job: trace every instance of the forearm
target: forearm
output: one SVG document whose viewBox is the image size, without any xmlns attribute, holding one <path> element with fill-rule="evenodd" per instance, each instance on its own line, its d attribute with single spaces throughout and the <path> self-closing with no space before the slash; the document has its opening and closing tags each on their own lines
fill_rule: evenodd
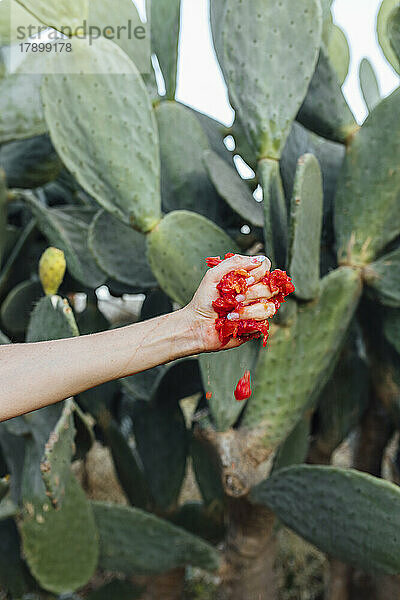
<svg viewBox="0 0 400 600">
<path fill-rule="evenodd" d="M 28 412 L 59 401 L 105 382 L 136 373 L 180 357 L 198 353 L 202 350 L 198 335 L 184 309 L 173 313 L 118 329 L 80 337 L 30 344 L 16 344 L 0 346 L 0 421 Z"/>
</svg>

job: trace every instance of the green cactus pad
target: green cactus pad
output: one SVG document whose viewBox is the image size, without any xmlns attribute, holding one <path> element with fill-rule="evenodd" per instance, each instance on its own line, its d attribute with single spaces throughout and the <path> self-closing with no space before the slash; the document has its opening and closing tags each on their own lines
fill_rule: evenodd
<svg viewBox="0 0 400 600">
<path fill-rule="evenodd" d="M 156 109 L 156 115 L 159 129 L 161 160 L 161 175 L 162 205 L 165 212 L 180 209 L 188 209 L 204 215 L 212 220 L 216 219 L 219 199 L 203 164 L 203 152 L 209 149 L 208 138 L 195 114 L 189 108 L 174 102 L 162 102 Z"/>
<path fill-rule="evenodd" d="M 227 134 L 227 127 L 220 122 L 196 110 L 192 109 L 191 110 L 201 124 L 202 128 L 208 139 L 209 145 L 212 151 L 232 165 L 232 154 L 226 147 L 224 143 L 224 138 Z"/>
<path fill-rule="evenodd" d="M 346 35 L 341 28 L 336 25 L 332 25 L 329 40 L 327 51 L 328 51 L 329 59 L 337 75 L 340 85 L 343 85 L 349 71 L 350 59 L 350 50 Z"/>
<path fill-rule="evenodd" d="M 41 76 L 33 74 L 29 74 L 29 64 L 26 67 L 26 73 L 15 72 L 0 79 L 0 143 L 16 140 L 28 138 L 46 133 L 47 127 L 44 117 L 39 91 L 41 82 Z"/>
<path fill-rule="evenodd" d="M 0 521 L 7 519 L 12 518 L 18 515 L 19 511 L 18 507 L 11 499 L 11 494 L 8 494 L 0 503 Z M 1 575 L 0 578 L 1 581 Z"/>
<path fill-rule="evenodd" d="M 357 306 L 361 291 L 361 283 L 359 273 L 355 270 L 348 268 L 341 268 L 321 279 L 320 296 L 314 301 L 299 307 L 295 321 L 289 327 L 280 327 L 271 332 L 266 351 L 260 353 L 255 375 L 253 394 L 247 405 L 242 422 L 242 427 L 255 430 L 263 446 L 268 450 L 273 450 L 283 441 L 298 421 L 305 409 L 313 403 L 332 372 L 338 352 L 348 325 Z"/>
<path fill-rule="evenodd" d="M 132 39 L 132 34 L 129 35 L 127 31 L 118 33 L 112 36 L 112 41 L 120 47 L 136 65 L 140 71 L 146 69 L 146 71 L 143 75 L 143 81 L 151 82 L 151 74 L 147 70 L 151 71 L 150 60 L 150 33 L 148 23 L 142 23 L 135 3 L 130 0 L 118 0 L 118 10 L 115 10 L 115 5 L 107 0 L 89 0 L 89 4 L 88 25 L 99 28 L 103 33 L 105 28 L 112 32 L 119 32 L 118 28 L 130 22 L 131 31 L 135 31 L 136 27 L 142 27 L 144 31 L 140 32 L 141 40 Z M 157 97 L 157 89 L 155 92 L 154 97 Z"/>
<path fill-rule="evenodd" d="M 86 597 L 86 600 L 108 600 L 112 599 L 119 600 L 141 600 L 144 589 L 137 585 L 127 581 L 119 579 L 114 579 L 93 591 Z"/>
<path fill-rule="evenodd" d="M 323 206 L 322 174 L 318 161 L 312 154 L 307 154 L 299 159 L 294 186 L 291 205 L 290 240 L 288 262 L 288 270 L 295 286 L 295 295 L 302 300 L 311 300 L 318 294 L 320 277 L 320 252 Z"/>
<path fill-rule="evenodd" d="M 26 342 L 37 342 L 52 339 L 52 340 L 73 337 L 79 335 L 79 333 L 72 310 L 67 300 L 57 296 L 52 297 L 44 297 L 38 302 L 33 311 L 28 326 L 26 338 Z"/>
<path fill-rule="evenodd" d="M 229 95 L 244 127 L 248 138 L 256 150 L 258 158 L 278 159 L 290 129 L 291 123 L 295 117 L 305 96 L 316 64 L 322 31 L 322 20 L 320 4 L 314 0 L 298 0 L 295 4 L 277 3 L 273 0 L 252 0 L 245 2 L 238 0 L 226 0 L 221 28 L 222 64 L 228 87 Z"/>
<path fill-rule="evenodd" d="M 367 58 L 363 58 L 360 64 L 359 71 L 359 75 L 360 85 L 363 97 L 369 112 L 371 112 L 380 101 L 381 97 L 379 86 L 375 72 L 370 62 Z"/>
<path fill-rule="evenodd" d="M 335 141 L 344 142 L 358 127 L 353 115 L 343 95 L 335 70 L 328 57 L 325 50 L 321 48 L 317 66 L 305 99 L 296 119 L 307 128 L 322 136 Z"/>
<path fill-rule="evenodd" d="M 222 483 L 222 471 L 220 463 L 220 459 L 216 449 L 211 444 L 200 437 L 198 439 L 195 433 L 192 439 L 190 449 L 195 477 L 203 500 L 206 507 L 222 508 L 224 501 L 224 491 Z"/>
<path fill-rule="evenodd" d="M 354 137 L 348 150 L 341 177 L 339 181 L 335 203 L 335 225 L 339 260 L 353 264 L 369 264 L 383 248 L 400 233 L 400 214 L 398 200 L 400 189 L 399 150 L 396 134 L 400 127 L 400 92 L 398 88 L 389 96 L 380 102 L 368 117 L 360 130 Z"/>
<path fill-rule="evenodd" d="M 95 303 L 89 302 L 86 307 L 84 311 L 76 314 L 76 319 L 79 331 L 81 335 L 85 335 L 89 334 L 107 330 L 109 327 L 109 323 L 108 321 Z"/>
<path fill-rule="evenodd" d="M 386 338 L 390 343 L 394 347 L 400 356 L 400 309 L 391 310 L 385 311 L 383 323 L 384 333 Z"/>
<path fill-rule="evenodd" d="M 162 290 L 157 289 L 147 294 L 142 306 L 140 314 L 140 321 L 142 321 L 169 313 L 173 311 L 172 303 L 170 299 Z"/>
<path fill-rule="evenodd" d="M 20 526 L 24 556 L 32 573 L 42 588 L 57 594 L 73 591 L 86 584 L 93 574 L 96 568 L 98 556 L 98 537 L 91 506 L 75 478 L 71 474 L 65 493 L 61 509 L 55 510 L 45 495 L 42 501 L 37 500 L 33 502 L 25 501 L 23 507 L 23 516 Z"/>
<path fill-rule="evenodd" d="M 159 0 L 155 2 L 151 2 L 151 24 L 152 50 L 156 54 L 164 80 L 166 91 L 166 98 L 172 100 L 175 96 L 177 72 L 179 34 L 180 30 L 180 22 L 181 0 Z"/>
<path fill-rule="evenodd" d="M 98 213 L 93 220 L 89 229 L 89 235 L 88 242 L 89 248 L 102 271 L 117 281 L 144 290 L 156 287 L 157 283 L 152 273 L 147 260 L 145 236 L 141 233 L 132 229 L 110 214 L 103 210 Z M 118 251 L 115 250 L 116 241 L 118 241 Z"/>
<path fill-rule="evenodd" d="M 400 491 L 398 486 L 378 478 L 354 470 L 320 466 L 307 466 L 303 465 L 286 468 L 253 489 L 251 495 L 253 501 L 270 507 L 284 523 L 314 545 L 329 555 L 368 571 L 380 571 L 390 574 L 398 574 L 400 570 Z M 371 521 L 371 513 L 374 517 Z"/>
<path fill-rule="evenodd" d="M 213 571 L 219 567 L 219 558 L 218 553 L 211 545 L 179 528 L 151 514 L 138 509 L 109 503 L 93 502 L 92 504 L 100 537 L 100 552 L 99 567 L 108 570 L 113 570 L 129 575 L 160 573 L 166 572 L 180 566 L 190 565 Z"/>
<path fill-rule="evenodd" d="M 1 331 L 0 332 L 0 345 L 6 344 L 10 343 L 10 341 L 8 337 Z"/>
<path fill-rule="evenodd" d="M 210 0 L 210 22 L 215 52 L 222 70 L 224 69 L 224 56 L 222 39 L 221 34 L 222 25 L 224 22 L 224 12 L 227 4 L 226 0 Z"/>
<path fill-rule="evenodd" d="M 398 62 L 400 62 L 400 4 L 398 4 L 394 10 L 390 13 L 388 21 L 387 28 L 390 44 Z"/>
<path fill-rule="evenodd" d="M 314 434 L 314 443 L 317 450 L 329 459 L 332 453 L 359 422 L 362 415 L 367 406 L 369 381 L 367 364 L 360 356 L 357 346 L 358 340 L 354 337 L 346 344 L 332 376 L 325 386 L 320 395 L 318 402 L 317 422 L 318 426 Z"/>
<path fill-rule="evenodd" d="M 3 325 L 7 331 L 13 334 L 23 333 L 28 325 L 31 312 L 36 302 L 43 296 L 43 292 L 41 284 L 37 281 L 24 281 L 11 290 L 3 302 L 1 306 L 0 314 Z"/>
<path fill-rule="evenodd" d="M 35 583 L 30 575 L 21 555 L 20 541 L 17 528 L 14 521 L 8 519 L 0 521 L 0 587 L 4 593 L 14 598 L 23 598 L 25 594 L 35 586 Z"/>
<path fill-rule="evenodd" d="M 343 145 L 320 137 L 308 131 L 302 126 L 295 121 L 282 154 L 280 165 L 280 169 L 287 202 L 290 203 L 292 196 L 297 163 L 298 159 L 303 155 L 309 153 L 314 154 L 318 160 L 321 168 L 323 177 L 324 215 L 324 223 L 326 226 L 331 219 L 331 212 L 337 185 L 337 181 L 341 170 L 345 154 L 345 149 Z"/>
<path fill-rule="evenodd" d="M 239 251 L 234 241 L 221 229 L 212 222 L 201 215 L 187 211 L 173 211 L 164 217 L 158 225 L 147 237 L 148 245 L 147 249 L 150 266 L 162 289 L 174 300 L 183 306 L 190 301 L 207 269 L 205 261 L 206 257 L 211 256 L 224 255 L 228 252 L 235 252 Z"/>
<path fill-rule="evenodd" d="M 400 308 L 400 247 L 381 258 L 364 269 L 364 278 L 367 283 L 376 293 L 380 302 L 386 306 Z"/>
<path fill-rule="evenodd" d="M 188 434 L 186 429 L 184 416 L 178 403 L 175 399 L 162 396 L 149 402 L 143 401 L 137 401 L 132 408 L 131 415 L 137 450 L 144 468 L 144 474 L 156 506 L 166 511 L 175 505 L 179 496 L 186 470 L 186 461 L 188 450 Z"/>
<path fill-rule="evenodd" d="M 118 479 L 131 505 L 138 508 L 147 509 L 152 506 L 152 499 L 142 470 L 139 466 L 136 456 L 123 433 L 109 411 L 105 407 L 98 412 L 97 421 L 103 432 L 106 443 L 110 449 Z"/>
<path fill-rule="evenodd" d="M 162 378 L 166 372 L 168 367 L 165 365 L 158 365 L 155 367 L 147 370 L 127 377 L 120 380 L 123 388 L 127 394 L 131 396 L 133 400 L 149 400 L 157 389 L 160 383 Z"/>
<path fill-rule="evenodd" d="M 74 410 L 74 403 L 72 399 L 68 399 L 65 403 L 60 417 L 46 444 L 43 458 L 40 467 L 43 479 L 50 499 L 55 508 L 59 508 L 62 504 L 64 498 L 66 486 L 70 477 L 70 466 L 75 450 L 74 441 L 76 430 L 75 430 L 73 414 Z"/>
<path fill-rule="evenodd" d="M 5 478 L 0 478 L 0 501 L 2 500 L 7 493 L 9 489 L 9 483 L 7 479 Z"/>
<path fill-rule="evenodd" d="M 379 43 L 387 59 L 396 71 L 400 74 L 400 64 L 398 54 L 397 56 L 390 41 L 388 27 L 392 11 L 399 6 L 399 0 L 383 0 L 378 14 L 377 23 L 377 34 Z"/>
<path fill-rule="evenodd" d="M 95 288 L 104 283 L 106 279 L 106 274 L 99 267 L 95 261 L 88 247 L 88 237 L 89 225 L 97 212 L 91 208 L 81 207 L 47 208 L 32 195 L 26 197 L 40 230 L 52 245 L 64 251 L 68 270 L 74 278 L 84 285 Z"/>
<path fill-rule="evenodd" d="M 240 176 L 234 167 L 228 164 L 227 161 L 219 157 L 215 152 L 209 150 L 204 152 L 203 159 L 206 168 L 210 178 L 218 193 L 231 207 L 234 210 L 250 224 L 260 227 L 264 226 L 264 212 L 262 203 L 256 202 L 249 187 L 246 183 Z"/>
<path fill-rule="evenodd" d="M 153 228 L 160 218 L 159 153 L 157 128 L 150 100 L 143 82 L 134 64 L 120 48 L 109 40 L 99 39 L 89 47 L 84 40 L 73 39 L 73 52 L 61 54 L 55 58 L 62 62 L 58 66 L 76 70 L 66 76 L 50 75 L 44 77 L 42 91 L 46 119 L 55 148 L 66 166 L 82 186 L 103 208 L 134 228 L 145 232 Z M 100 69 L 100 74 L 94 73 L 83 76 L 79 71 Z"/>
<path fill-rule="evenodd" d="M 74 35 L 76 28 L 83 26 L 83 20 L 87 18 L 88 14 L 88 0 L 77 0 L 72 4 L 66 0 L 16 0 L 41 22 L 54 28 L 62 31 L 62 27 L 66 27 L 71 28 L 65 30 L 66 35 Z"/>
<path fill-rule="evenodd" d="M 235 400 L 233 393 L 239 380 L 247 369 L 253 374 L 260 346 L 256 340 L 245 344 L 238 348 L 217 353 L 201 354 L 199 358 L 204 390 L 213 394 L 208 403 L 209 409 L 216 427 L 218 431 L 225 431 L 234 424 L 245 406 L 245 402 L 239 402 Z"/>
<path fill-rule="evenodd" d="M 3 261 L 3 256 L 8 248 L 6 248 L 7 244 L 8 232 L 8 219 L 7 196 L 7 192 L 6 175 L 4 170 L 0 166 L 0 268 Z"/>
<path fill-rule="evenodd" d="M 310 415 L 304 415 L 299 421 L 292 430 L 287 437 L 279 447 L 274 458 L 274 461 L 272 471 L 273 473 L 289 466 L 303 463 L 306 459 L 308 451 L 310 438 Z"/>
<path fill-rule="evenodd" d="M 0 47 L 10 45 L 18 40 L 19 32 L 22 31 L 27 31 L 28 26 L 33 25 L 37 32 L 37 28 L 42 25 L 39 21 L 34 18 L 24 7 L 13 0 L 2 0 L 0 3 Z M 10 27 L 11 8 L 14 27 Z M 14 25 L 18 24 L 18 28 Z M 20 27 L 24 29 L 19 30 Z"/>
<path fill-rule="evenodd" d="M 264 159 L 258 162 L 258 174 L 263 193 L 264 215 L 264 234 L 266 251 L 271 260 L 273 267 L 284 267 L 287 255 L 287 237 L 288 219 L 287 210 L 281 177 L 279 169 L 279 163 L 274 160 Z"/>
<path fill-rule="evenodd" d="M 62 164 L 55 151 L 48 136 L 43 135 L 24 140 L 17 140 L 1 146 L 0 151 L 0 166 L 6 173 L 8 188 L 14 187 L 32 189 L 43 185 L 55 179 L 59 174 L 62 167 Z"/>
</svg>

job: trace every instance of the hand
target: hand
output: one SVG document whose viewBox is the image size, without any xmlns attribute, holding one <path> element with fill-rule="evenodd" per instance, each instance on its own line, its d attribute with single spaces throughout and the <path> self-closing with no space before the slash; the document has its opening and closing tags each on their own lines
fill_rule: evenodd
<svg viewBox="0 0 400 600">
<path fill-rule="evenodd" d="M 265 320 L 273 315 L 272 305 L 266 301 L 273 296 L 269 287 L 261 282 L 266 273 L 270 270 L 271 262 L 267 257 L 251 257 L 240 255 L 235 255 L 223 261 L 218 265 L 212 268 L 206 273 L 191 302 L 183 309 L 188 319 L 190 328 L 198 338 L 201 351 L 208 352 L 237 347 L 244 343 L 242 340 L 231 339 L 227 345 L 222 346 L 215 328 L 215 320 L 217 316 L 211 303 L 218 298 L 219 294 L 216 286 L 224 275 L 238 269 L 244 269 L 250 272 L 253 279 L 249 280 L 250 285 L 245 296 L 242 300 L 243 304 L 260 300 L 242 311 L 239 318 L 246 319 Z"/>
</svg>

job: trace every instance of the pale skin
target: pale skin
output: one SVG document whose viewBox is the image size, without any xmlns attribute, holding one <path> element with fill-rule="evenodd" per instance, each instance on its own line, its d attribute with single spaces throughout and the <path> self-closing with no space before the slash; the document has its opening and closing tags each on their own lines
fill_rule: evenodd
<svg viewBox="0 0 400 600">
<path fill-rule="evenodd" d="M 169 314 L 121 328 L 94 334 L 67 339 L 25 344 L 13 344 L 0 346 L 0 422 L 52 404 L 106 382 L 131 375 L 182 357 L 233 348 L 243 343 L 234 339 L 222 348 L 214 324 L 216 316 L 211 303 L 218 297 L 217 284 L 224 275 L 237 269 L 245 269 L 253 279 L 249 279 L 249 287 L 245 297 L 240 299 L 245 306 L 240 314 L 241 319 L 263 320 L 270 317 L 272 304 L 267 301 L 273 296 L 267 285 L 260 282 L 272 264 L 267 257 L 250 257 L 235 255 L 207 272 L 190 303 L 181 309 Z M 233 312 L 232 321 L 240 317 Z"/>
</svg>

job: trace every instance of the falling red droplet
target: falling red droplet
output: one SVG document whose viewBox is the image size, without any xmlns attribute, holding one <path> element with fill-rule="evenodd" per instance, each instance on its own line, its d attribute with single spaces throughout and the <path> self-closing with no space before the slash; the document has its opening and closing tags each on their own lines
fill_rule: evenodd
<svg viewBox="0 0 400 600">
<path fill-rule="evenodd" d="M 244 376 L 239 380 L 234 393 L 235 397 L 237 401 L 241 401 L 246 399 L 250 397 L 252 393 L 250 383 L 250 371 L 245 371 Z"/>
<path fill-rule="evenodd" d="M 212 398 L 212 392 L 210 391 L 209 390 L 206 394 L 206 399 L 209 400 Z"/>
</svg>

